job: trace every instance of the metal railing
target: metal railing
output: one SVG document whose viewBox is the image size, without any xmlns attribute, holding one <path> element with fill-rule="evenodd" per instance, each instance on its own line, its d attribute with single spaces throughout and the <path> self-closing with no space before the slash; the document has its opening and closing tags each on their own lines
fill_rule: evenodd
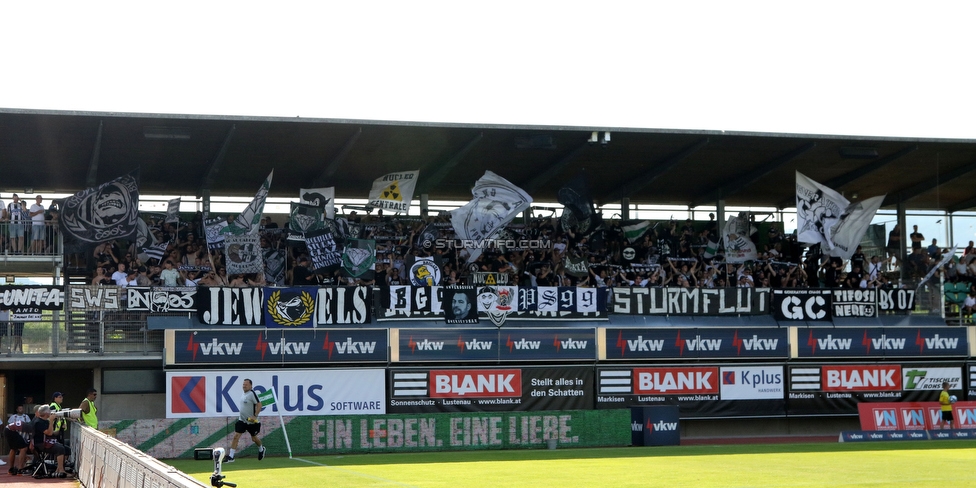
<svg viewBox="0 0 976 488">
<path fill-rule="evenodd" d="M 20 223 L 13 223 L 9 221 L 0 222 L 0 255 L 7 256 L 54 256 L 63 254 L 63 250 L 58 222 L 53 220 L 47 220 L 42 222 L 27 221 Z"/>
<path fill-rule="evenodd" d="M 35 320 L 11 322 L 0 322 L 0 355 L 7 357 L 22 355 L 39 355 L 92 354 L 101 355 L 117 353 L 149 355 L 161 353 L 163 348 L 163 330 L 147 330 L 146 313 L 85 311 L 80 313 L 83 318 L 76 317 L 69 321 L 62 313 L 45 312 Z"/>
</svg>

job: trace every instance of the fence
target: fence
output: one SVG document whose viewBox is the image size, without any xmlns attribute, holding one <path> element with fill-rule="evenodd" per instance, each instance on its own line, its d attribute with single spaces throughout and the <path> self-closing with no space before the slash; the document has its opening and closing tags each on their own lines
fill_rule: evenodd
<svg viewBox="0 0 976 488">
<path fill-rule="evenodd" d="M 91 428 L 76 424 L 71 430 L 71 442 L 76 470 L 80 484 L 86 488 L 141 488 L 145 487 L 172 488 L 194 488 L 206 486 L 180 471 L 153 458 L 141 451 L 110 436 Z"/>
<path fill-rule="evenodd" d="M 0 222 L 0 254 L 7 256 L 25 255 L 32 256 L 54 256 L 63 253 L 58 222 L 53 220 L 34 223 L 30 221 L 23 223 Z"/>
<path fill-rule="evenodd" d="M 104 354 L 109 353 L 147 354 L 161 353 L 163 346 L 163 332 L 158 330 L 148 330 L 146 324 L 147 313 L 85 311 L 70 319 L 60 312 L 43 312 L 37 320 L 10 322 L 0 322 L 0 355 L 7 356 L 26 354 L 58 355 L 68 353 Z"/>
</svg>

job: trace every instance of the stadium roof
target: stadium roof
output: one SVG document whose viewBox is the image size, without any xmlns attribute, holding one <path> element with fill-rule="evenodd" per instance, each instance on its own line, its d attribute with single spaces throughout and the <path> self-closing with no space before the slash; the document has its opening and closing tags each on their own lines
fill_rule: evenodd
<svg viewBox="0 0 976 488">
<path fill-rule="evenodd" d="M 152 194 L 201 195 L 206 188 L 212 195 L 251 196 L 271 169 L 275 170 L 271 196 L 296 198 L 299 188 L 335 186 L 338 198 L 366 198 L 373 180 L 384 173 L 420 169 L 417 195 L 426 192 L 431 200 L 469 200 L 471 185 L 489 169 L 527 190 L 537 201 L 556 201 L 556 191 L 583 170 L 595 199 L 602 204 L 619 202 L 621 197 L 630 197 L 631 203 L 712 206 L 722 196 L 729 206 L 794 207 L 794 171 L 799 171 L 855 200 L 886 193 L 885 207 L 904 202 L 909 209 L 943 209 L 952 212 L 976 207 L 976 141 L 749 133 L 591 127 L 514 126 L 288 118 L 108 113 L 0 109 L 0 188 L 6 191 L 74 192 L 140 168 L 142 192 Z"/>
</svg>

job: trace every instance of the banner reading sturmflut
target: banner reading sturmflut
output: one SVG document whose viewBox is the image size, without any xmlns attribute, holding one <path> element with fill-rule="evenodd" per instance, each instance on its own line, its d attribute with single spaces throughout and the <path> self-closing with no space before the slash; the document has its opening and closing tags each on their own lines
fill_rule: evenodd
<svg viewBox="0 0 976 488">
<path fill-rule="evenodd" d="M 419 175 L 419 170 L 404 172 L 390 173 L 374 180 L 372 188 L 369 194 L 369 205 L 385 210 L 390 210 L 400 213 L 408 212 Z"/>
</svg>

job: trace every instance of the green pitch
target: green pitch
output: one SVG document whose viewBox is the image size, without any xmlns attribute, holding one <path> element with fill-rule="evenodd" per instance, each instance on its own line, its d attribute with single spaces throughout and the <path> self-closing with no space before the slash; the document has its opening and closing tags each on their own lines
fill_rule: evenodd
<svg viewBox="0 0 976 488">
<path fill-rule="evenodd" d="M 862 444 L 802 444 L 651 447 L 517 451 L 440 452 L 417 454 L 382 454 L 335 456 L 314 456 L 297 459 L 270 456 L 259 463 L 255 457 L 239 457 L 234 464 L 224 464 L 224 475 L 242 488 L 311 487 L 499 487 L 684 487 L 919 487 L 976 486 L 976 472 L 971 464 L 976 457 L 976 441 L 921 441 Z M 213 462 L 174 459 L 170 464 L 208 485 Z"/>
</svg>

